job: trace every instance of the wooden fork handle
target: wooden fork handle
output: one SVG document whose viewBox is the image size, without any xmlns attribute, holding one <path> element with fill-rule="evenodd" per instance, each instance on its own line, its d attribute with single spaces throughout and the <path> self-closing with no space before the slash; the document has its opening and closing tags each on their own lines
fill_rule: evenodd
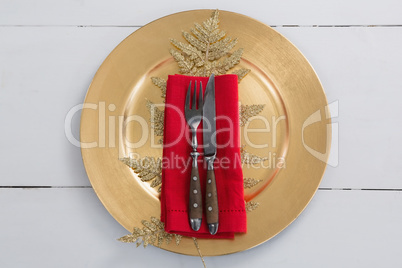
<svg viewBox="0 0 402 268">
<path fill-rule="evenodd" d="M 199 173 L 198 169 L 197 160 L 199 153 L 197 152 L 192 152 L 191 155 L 193 159 L 192 166 L 190 182 L 189 197 L 189 218 L 191 227 L 194 231 L 198 231 L 201 224 L 203 210 L 201 189 Z"/>
</svg>

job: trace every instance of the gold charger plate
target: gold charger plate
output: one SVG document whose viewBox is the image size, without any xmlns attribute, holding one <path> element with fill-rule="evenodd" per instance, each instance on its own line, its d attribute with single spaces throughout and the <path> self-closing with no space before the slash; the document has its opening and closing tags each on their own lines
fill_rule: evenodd
<svg viewBox="0 0 402 268">
<path fill-rule="evenodd" d="M 225 30 L 228 36 L 238 38 L 237 48 L 244 48 L 242 60 L 238 66 L 252 70 L 239 84 L 239 97 L 242 104 L 266 104 L 263 111 L 242 130 L 242 144 L 246 145 L 248 153 L 268 157 L 257 166 L 244 166 L 244 176 L 262 180 L 259 184 L 245 191 L 245 201 L 258 203 L 259 207 L 247 214 L 248 233 L 236 235 L 235 240 L 215 240 L 197 239 L 204 256 L 224 255 L 245 250 L 267 241 L 288 226 L 303 210 L 316 192 L 326 167 L 331 131 L 329 119 L 317 121 L 317 115 L 323 114 L 322 118 L 329 118 L 325 94 L 316 73 L 298 49 L 280 34 L 268 26 L 249 17 L 231 12 L 220 11 L 220 29 Z M 169 53 L 171 37 L 183 41 L 181 30 L 189 31 L 196 22 L 200 23 L 210 17 L 212 10 L 195 10 L 170 15 L 152 22 L 136 31 L 119 44 L 105 60 L 97 72 L 87 93 L 81 119 L 82 156 L 87 173 L 93 187 L 100 200 L 114 218 L 130 232 L 136 227 L 142 227 L 141 221 L 160 216 L 159 193 L 147 183 L 141 181 L 138 176 L 118 159 L 132 155 L 161 157 L 163 150 L 148 125 L 150 116 L 146 106 L 147 99 L 157 104 L 163 102 L 160 90 L 152 84 L 150 77 L 167 78 L 168 74 L 178 73 L 178 66 Z M 181 254 L 198 255 L 192 239 L 184 237 L 179 245 L 164 243 L 161 248 Z M 256 128 L 265 128 L 266 132 L 252 132 Z"/>
</svg>

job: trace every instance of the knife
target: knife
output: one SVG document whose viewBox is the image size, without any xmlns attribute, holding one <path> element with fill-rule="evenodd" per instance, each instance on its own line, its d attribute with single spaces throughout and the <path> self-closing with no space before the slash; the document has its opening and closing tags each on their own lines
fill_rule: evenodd
<svg viewBox="0 0 402 268">
<path fill-rule="evenodd" d="M 217 192 L 214 169 L 214 162 L 216 155 L 216 123 L 215 100 L 215 78 L 213 73 L 209 78 L 204 96 L 203 113 L 203 135 L 204 157 L 207 164 L 206 197 L 205 195 L 206 213 L 206 219 L 208 226 L 209 232 L 213 235 L 217 233 L 219 224 L 219 209 L 218 205 Z"/>
</svg>

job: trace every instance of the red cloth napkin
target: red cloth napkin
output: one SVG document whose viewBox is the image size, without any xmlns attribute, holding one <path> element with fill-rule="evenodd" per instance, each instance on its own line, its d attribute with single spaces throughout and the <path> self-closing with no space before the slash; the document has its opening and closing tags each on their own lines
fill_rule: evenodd
<svg viewBox="0 0 402 268">
<path fill-rule="evenodd" d="M 181 75 L 169 75 L 167 84 L 165 107 L 164 140 L 162 171 L 161 219 L 165 224 L 165 228 L 167 232 L 179 234 L 186 236 L 202 238 L 234 238 L 234 232 L 246 233 L 246 214 L 243 193 L 243 177 L 241 165 L 240 150 L 239 116 L 238 87 L 237 75 L 224 75 L 215 77 L 216 114 L 217 118 L 216 122 L 217 134 L 216 138 L 218 147 L 228 143 L 232 143 L 217 150 L 215 162 L 215 172 L 219 209 L 219 227 L 216 235 L 209 234 L 205 216 L 205 203 L 204 204 L 204 213 L 200 230 L 196 232 L 192 230 L 189 223 L 188 208 L 190 175 L 191 171 L 191 137 L 189 128 L 185 121 L 184 112 L 185 98 L 190 81 L 197 81 L 197 88 L 199 88 L 199 81 L 202 81 L 204 93 L 206 88 L 208 77 L 193 77 Z M 206 167 L 201 146 L 203 143 L 202 122 L 199 127 L 197 137 L 199 146 L 198 150 L 201 155 L 198 158 L 199 171 L 203 200 L 205 202 L 205 189 Z"/>
</svg>

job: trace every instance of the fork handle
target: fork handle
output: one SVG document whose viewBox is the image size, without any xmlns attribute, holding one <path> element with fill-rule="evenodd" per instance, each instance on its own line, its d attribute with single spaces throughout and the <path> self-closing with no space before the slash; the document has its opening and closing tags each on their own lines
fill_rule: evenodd
<svg viewBox="0 0 402 268">
<path fill-rule="evenodd" d="M 219 221 L 219 210 L 217 192 L 216 184 L 215 175 L 213 164 L 215 157 L 205 157 L 207 163 L 208 171 L 207 169 L 206 192 L 205 202 L 206 206 L 206 219 L 208 226 L 209 231 L 213 236 L 218 231 Z"/>
<path fill-rule="evenodd" d="M 197 159 L 200 154 L 196 151 L 191 152 L 191 157 L 193 158 L 192 165 L 189 194 L 189 215 L 191 228 L 195 231 L 198 231 L 201 225 L 202 215 L 203 212 L 201 188 L 200 181 Z"/>
</svg>

